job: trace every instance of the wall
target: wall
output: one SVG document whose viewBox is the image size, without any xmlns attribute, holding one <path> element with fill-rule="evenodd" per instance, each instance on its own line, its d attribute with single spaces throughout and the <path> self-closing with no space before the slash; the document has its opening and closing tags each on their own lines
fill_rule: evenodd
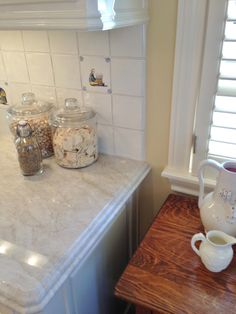
<svg viewBox="0 0 236 314">
<path fill-rule="evenodd" d="M 144 135 L 145 121 L 144 89 L 145 81 L 144 76 L 145 50 L 142 43 L 145 39 L 145 30 L 140 27 L 126 29 L 114 30 L 109 32 L 84 34 L 77 33 L 76 46 L 71 38 L 76 36 L 75 32 L 67 33 L 61 33 L 61 39 L 57 44 L 56 34 L 41 32 L 26 33 L 12 32 L 9 38 L 4 31 L 0 33 L 0 45 L 2 50 L 0 54 L 0 85 L 7 89 L 9 96 L 9 102 L 14 103 L 23 91 L 32 89 L 38 95 L 53 99 L 61 103 L 64 97 L 76 96 L 83 101 L 90 95 L 90 102 L 99 112 L 99 135 L 104 139 L 100 143 L 100 149 L 105 152 L 124 155 L 137 158 L 143 158 L 145 143 Z M 168 181 L 161 177 L 161 172 L 167 163 L 168 153 L 169 124 L 172 87 L 177 8 L 178 0 L 149 0 L 149 7 L 150 21 L 148 27 L 147 65 L 146 159 L 152 167 L 152 175 L 146 179 L 146 183 L 142 191 L 142 206 L 153 208 L 157 211 L 170 191 Z M 80 77 L 78 85 L 74 85 L 76 80 L 74 70 L 66 71 L 62 69 L 66 62 L 60 61 L 61 59 L 68 60 L 68 47 L 74 51 L 71 58 L 78 61 L 78 55 L 90 57 L 95 54 L 100 58 L 110 56 L 111 60 L 109 67 L 112 72 L 111 83 L 112 95 L 100 92 L 86 93 L 82 91 L 83 82 Z M 26 82 L 17 83 L 18 79 L 23 74 L 17 73 L 16 79 L 9 79 L 4 63 L 4 53 L 15 50 L 14 45 L 18 46 L 17 51 L 28 61 L 27 57 L 32 60 L 38 55 L 39 59 L 44 59 L 46 54 L 52 61 L 54 54 L 59 60 L 57 70 L 51 77 L 52 84 L 39 84 L 30 78 L 30 72 L 26 74 Z M 39 61 L 35 71 L 41 71 L 43 77 L 45 68 Z M 66 80 L 60 79 L 63 73 L 67 73 Z M 93 96 L 98 96 L 99 101 L 95 104 Z M 14 57 L 11 63 L 15 66 L 15 61 Z M 151 217 L 142 217 L 150 221 Z M 116 66 L 112 67 L 113 58 Z M 9 86 L 4 86 L 6 81 Z M 54 36 L 54 44 L 51 43 Z M 43 50 L 39 54 L 37 50 Z M 85 81 L 88 75 L 86 71 Z M 114 76 L 115 71 L 119 74 Z M 132 86 L 133 81 L 137 83 Z"/>
<path fill-rule="evenodd" d="M 155 212 L 159 209 L 165 199 L 170 192 L 170 187 L 167 179 L 161 178 L 161 173 L 163 169 L 167 164 L 168 156 L 168 144 L 169 136 L 170 114 L 172 91 L 172 85 L 174 61 L 175 35 L 176 30 L 177 0 L 150 0 L 149 7 L 150 21 L 148 29 L 147 64 L 147 134 L 147 160 L 152 167 L 152 175 L 149 179 L 149 184 L 146 185 L 144 193 L 147 206 L 153 206 Z"/>
<path fill-rule="evenodd" d="M 143 160 L 145 156 L 145 138 L 144 134 L 145 124 L 145 65 L 146 53 L 145 49 L 146 27 L 140 25 L 133 27 L 102 32 L 46 31 L 0 31 L 0 86 L 6 90 L 9 104 L 15 104 L 20 102 L 22 92 L 32 91 L 41 99 L 49 100 L 61 106 L 67 97 L 76 97 L 81 104 L 91 105 L 98 113 L 99 152 L 118 155 Z M 89 82 L 90 71 L 95 68 L 95 75 L 103 73 L 103 81 L 105 86 L 91 86 Z M 2 110 L 0 110 L 0 120 L 2 121 Z M 0 134 L 3 131 L 0 125 Z"/>
</svg>

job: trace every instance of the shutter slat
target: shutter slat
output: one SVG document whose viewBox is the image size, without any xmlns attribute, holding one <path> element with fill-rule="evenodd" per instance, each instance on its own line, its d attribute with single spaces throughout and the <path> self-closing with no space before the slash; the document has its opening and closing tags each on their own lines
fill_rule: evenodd
<svg viewBox="0 0 236 314">
<path fill-rule="evenodd" d="M 229 96 L 236 97 L 236 81 L 234 80 L 225 80 L 219 79 L 218 84 L 218 88 L 217 95 L 225 96 Z"/>
<path fill-rule="evenodd" d="M 235 144 L 236 133 L 236 129 L 229 128 L 217 127 L 212 126 L 210 136 L 210 140 L 213 140 L 219 142 L 231 143 Z"/>
<path fill-rule="evenodd" d="M 228 97 L 220 96 L 216 96 L 215 99 L 215 110 L 218 111 L 235 112 L 236 112 L 236 101 L 234 97 Z"/>
<path fill-rule="evenodd" d="M 233 22 L 231 22 L 227 21 L 225 27 L 225 40 L 231 40 L 229 39 L 233 40 L 236 39 L 236 24 Z"/>
<path fill-rule="evenodd" d="M 236 128 L 236 115 L 233 115 L 229 113 L 214 112 L 213 114 L 212 123 L 213 126 L 218 126 L 230 128 Z M 236 143 L 236 140 L 235 141 Z"/>
<path fill-rule="evenodd" d="M 210 140 L 209 143 L 209 148 L 208 153 L 212 155 L 219 156 L 221 156 L 225 158 L 236 158 L 236 145 L 234 144 L 223 143 L 215 141 Z"/>
<path fill-rule="evenodd" d="M 236 79 L 236 61 L 234 60 L 223 60 L 223 58 L 220 64 L 220 80 L 221 78 Z"/>
<path fill-rule="evenodd" d="M 232 20 L 236 20 L 236 1 L 234 0 L 229 0 L 228 3 L 227 19 Z"/>
<path fill-rule="evenodd" d="M 223 42 L 222 53 L 222 57 L 226 59 L 235 59 L 236 55 L 236 42 L 234 41 L 225 41 Z"/>
</svg>

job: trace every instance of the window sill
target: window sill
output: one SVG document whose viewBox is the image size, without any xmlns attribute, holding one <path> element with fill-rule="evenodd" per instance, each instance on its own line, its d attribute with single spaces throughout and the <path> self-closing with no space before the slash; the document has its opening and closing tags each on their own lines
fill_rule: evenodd
<svg viewBox="0 0 236 314">
<path fill-rule="evenodd" d="M 162 176 L 169 179 L 171 186 L 171 190 L 174 191 L 192 195 L 198 196 L 199 190 L 199 186 L 198 179 L 197 177 L 192 175 L 188 172 L 183 171 L 179 171 L 175 169 L 168 167 L 167 167 L 162 171 Z M 205 191 L 208 192 L 214 189 L 216 182 L 215 180 L 205 178 L 207 179 L 204 180 L 205 184 Z"/>
</svg>

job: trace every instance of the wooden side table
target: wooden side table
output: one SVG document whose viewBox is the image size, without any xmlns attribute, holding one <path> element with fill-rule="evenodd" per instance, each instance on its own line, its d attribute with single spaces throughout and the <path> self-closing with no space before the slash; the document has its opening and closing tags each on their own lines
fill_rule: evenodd
<svg viewBox="0 0 236 314">
<path fill-rule="evenodd" d="M 196 198 L 170 194 L 139 247 L 118 282 L 115 288 L 115 294 L 116 296 L 136 305 L 136 312 L 142 314 L 147 313 L 151 314 L 164 313 L 182 314 L 186 313 L 197 314 L 236 314 L 236 257 L 234 257 L 230 265 L 225 271 L 218 273 L 213 273 L 207 270 L 201 262 L 199 257 L 192 251 L 190 242 L 192 235 L 199 232 L 203 232 L 203 228 L 200 220 L 198 207 Z"/>
</svg>

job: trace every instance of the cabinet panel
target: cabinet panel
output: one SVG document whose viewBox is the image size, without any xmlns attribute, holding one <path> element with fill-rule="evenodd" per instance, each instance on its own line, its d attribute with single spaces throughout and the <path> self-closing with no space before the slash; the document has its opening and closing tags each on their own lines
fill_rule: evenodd
<svg viewBox="0 0 236 314">
<path fill-rule="evenodd" d="M 120 210 L 123 211 L 108 231 L 105 237 L 103 238 L 83 264 L 72 274 L 71 279 L 72 291 L 74 302 L 75 314 L 113 314 L 120 313 L 124 303 L 114 297 L 114 287 L 118 279 L 128 262 L 128 228 L 126 212 L 125 210 Z"/>
</svg>

